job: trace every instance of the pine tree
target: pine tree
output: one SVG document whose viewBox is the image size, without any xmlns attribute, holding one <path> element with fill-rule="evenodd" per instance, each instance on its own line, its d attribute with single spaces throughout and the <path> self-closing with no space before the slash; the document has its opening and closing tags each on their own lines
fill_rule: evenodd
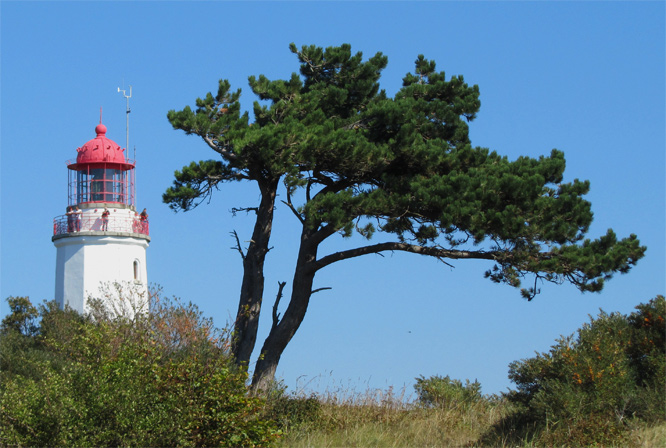
<svg viewBox="0 0 666 448">
<path fill-rule="evenodd" d="M 460 75 L 447 80 L 444 72 L 437 72 L 435 62 L 418 55 L 414 73 L 406 74 L 401 89 L 391 98 L 378 86 L 381 73 L 388 61 L 381 52 L 364 61 L 361 52 L 353 54 L 349 45 L 325 48 L 289 45 L 300 62 L 300 74 L 294 73 L 286 80 L 270 80 L 262 75 L 249 77 L 249 86 L 262 103 L 255 101 L 252 124 L 248 112 L 241 113 L 240 90 L 232 91 L 228 81 L 220 80 L 217 93 L 197 99 L 195 110 L 169 111 L 168 118 L 174 128 L 200 136 L 217 155 L 216 159 L 193 163 L 176 172 L 174 183 L 162 198 L 174 210 L 189 211 L 204 201 L 226 181 L 255 181 L 261 193 L 260 203 L 246 207 L 257 214 L 254 229 L 246 251 L 236 239 L 244 270 L 232 350 L 238 364 L 248 365 L 255 345 L 264 287 L 264 261 L 268 252 L 278 188 L 286 189 L 285 205 L 293 212 L 302 230 L 288 307 L 280 317 L 276 310 L 285 284 L 281 284 L 272 315 L 272 326 L 255 367 L 253 387 L 262 389 L 272 380 L 281 355 L 304 319 L 313 290 L 315 274 L 330 264 L 355 257 L 397 250 L 430 256 L 448 264 L 446 260 L 483 259 L 492 264 L 485 277 L 519 288 L 529 301 L 538 293 L 537 282 L 572 283 L 582 291 L 600 291 L 615 272 L 627 273 L 645 252 L 635 235 L 619 240 L 611 229 L 596 241 L 584 238 L 592 220 L 591 204 L 582 197 L 589 191 L 589 181 L 563 182 L 564 154 L 557 150 L 537 159 L 522 156 L 513 162 L 489 149 L 471 146 L 468 125 L 480 110 L 479 86 L 469 86 Z M 355 232 L 370 240 L 376 231 L 394 237 L 388 241 L 320 255 L 321 243 L 335 235 L 350 236 Z M 530 279 L 530 286 L 522 287 L 524 278 Z"/>
</svg>

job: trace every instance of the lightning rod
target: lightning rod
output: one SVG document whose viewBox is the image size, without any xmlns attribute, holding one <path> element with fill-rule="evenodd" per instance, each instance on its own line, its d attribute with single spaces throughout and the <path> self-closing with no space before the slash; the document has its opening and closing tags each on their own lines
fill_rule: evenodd
<svg viewBox="0 0 666 448">
<path fill-rule="evenodd" d="M 126 90 L 121 90 L 119 86 L 117 92 L 121 92 L 126 100 L 126 150 L 129 151 L 129 115 L 131 111 L 129 104 L 129 100 L 132 96 L 132 87 L 130 84 L 129 89 L 129 95 L 127 95 Z M 136 159 L 136 156 L 134 152 L 134 159 Z"/>
</svg>

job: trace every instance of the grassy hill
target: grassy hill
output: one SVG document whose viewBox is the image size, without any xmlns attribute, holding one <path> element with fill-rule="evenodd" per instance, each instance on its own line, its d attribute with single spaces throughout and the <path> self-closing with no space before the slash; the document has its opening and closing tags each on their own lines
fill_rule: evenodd
<svg viewBox="0 0 666 448">
<path fill-rule="evenodd" d="M 282 446 L 347 446 L 351 447 L 372 446 L 402 447 L 449 446 L 465 447 L 482 446 L 571 446 L 666 447 L 666 302 L 661 295 L 646 303 L 638 305 L 631 315 L 603 312 L 583 325 L 575 334 L 559 338 L 548 352 L 509 364 L 509 376 L 517 388 L 499 396 L 482 396 L 480 383 L 437 376 L 416 379 L 417 400 L 404 401 L 405 390 L 398 397 L 390 390 L 386 392 L 371 391 L 361 394 L 330 394 L 322 396 L 291 396 L 278 388 L 267 401 L 267 417 L 276 421 L 283 432 Z"/>
<path fill-rule="evenodd" d="M 472 405 L 431 407 L 425 407 L 416 402 L 403 401 L 405 390 L 396 395 L 391 391 L 367 391 L 362 393 L 337 395 L 284 396 L 272 402 L 274 415 L 283 433 L 278 443 L 280 447 L 436 447 L 489 447 L 590 446 L 590 443 L 570 441 L 566 444 L 542 443 L 553 436 L 548 431 L 520 433 L 509 424 L 517 408 L 505 398 L 495 396 L 485 397 Z M 613 440 L 596 445 L 610 447 L 640 447 L 649 448 L 666 446 L 666 422 L 647 424 L 637 420 L 627 425 L 625 432 Z"/>
</svg>

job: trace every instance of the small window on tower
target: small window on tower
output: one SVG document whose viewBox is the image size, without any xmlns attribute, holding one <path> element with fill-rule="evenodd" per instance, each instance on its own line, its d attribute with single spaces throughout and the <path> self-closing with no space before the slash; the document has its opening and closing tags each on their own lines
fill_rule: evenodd
<svg viewBox="0 0 666 448">
<path fill-rule="evenodd" d="M 133 266 L 134 281 L 138 283 L 141 280 L 140 277 L 139 261 L 134 259 Z"/>
</svg>

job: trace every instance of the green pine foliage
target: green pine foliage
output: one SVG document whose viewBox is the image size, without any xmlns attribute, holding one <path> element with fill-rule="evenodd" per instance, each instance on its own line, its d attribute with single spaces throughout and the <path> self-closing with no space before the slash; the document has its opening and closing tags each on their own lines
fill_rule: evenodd
<svg viewBox="0 0 666 448">
<path fill-rule="evenodd" d="M 52 302 L 41 305 L 38 312 L 26 298 L 9 298 L 11 313 L 3 320 L 0 332 L 0 446 L 269 446 L 276 440 L 277 434 L 272 423 L 260 418 L 263 401 L 247 396 L 246 373 L 235 368 L 229 359 L 226 340 L 195 307 L 164 300 L 153 302 L 152 314 L 134 319 L 101 319 L 102 311 L 86 317 L 69 310 L 61 310 Z M 32 332 L 30 322 L 40 319 Z"/>
<path fill-rule="evenodd" d="M 368 237 L 378 230 L 423 246 L 457 248 L 484 244 L 475 254 L 487 253 L 496 265 L 486 273 L 491 280 L 519 287 L 527 274 L 558 283 L 568 281 L 585 291 L 599 291 L 614 272 L 627 272 L 645 252 L 634 235 L 619 241 L 612 231 L 598 240 L 584 239 L 593 217 L 590 203 L 582 198 L 590 189 L 589 181 L 564 182 L 565 154 L 557 150 L 539 158 L 521 157 L 512 161 L 486 148 L 471 146 L 468 124 L 480 110 L 479 86 L 469 86 L 460 75 L 447 78 L 443 71 L 437 71 L 435 62 L 418 55 L 413 73 L 406 73 L 402 87 L 392 98 L 379 88 L 380 75 L 389 59 L 380 52 L 363 62 L 362 53 L 352 53 L 350 44 L 326 48 L 290 45 L 300 64 L 300 71 L 286 80 L 270 80 L 263 75 L 248 77 L 251 90 L 260 99 L 254 103 L 252 124 L 248 113 L 240 114 L 240 89 L 232 93 L 228 81 L 220 80 L 217 95 L 210 93 L 196 101 L 196 110 L 169 111 L 168 118 L 175 129 L 198 135 L 221 156 L 221 160 L 194 162 L 176 173 L 176 179 L 162 199 L 175 210 L 190 210 L 207 198 L 222 182 L 235 180 L 280 181 L 286 186 L 290 204 L 306 226 L 351 235 L 355 230 Z M 301 205 L 292 202 L 299 189 L 306 191 Z M 532 298 L 537 291 L 536 287 L 522 289 L 524 297 Z M 461 258 L 463 254 L 452 252 L 450 258 Z"/>
</svg>

